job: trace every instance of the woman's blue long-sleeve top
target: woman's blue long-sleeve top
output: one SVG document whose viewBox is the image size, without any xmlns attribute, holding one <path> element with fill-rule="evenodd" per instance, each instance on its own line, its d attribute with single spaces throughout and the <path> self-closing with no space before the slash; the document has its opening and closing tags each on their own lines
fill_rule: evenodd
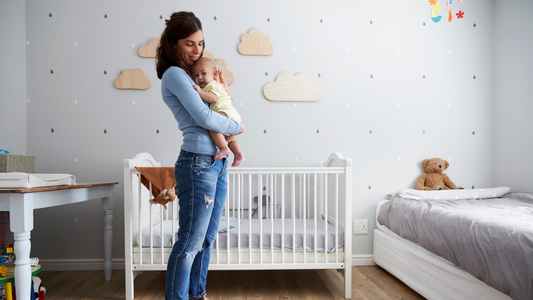
<svg viewBox="0 0 533 300">
<path fill-rule="evenodd" d="M 209 105 L 201 99 L 197 91 L 193 88 L 194 82 L 183 69 L 174 66 L 167 69 L 162 76 L 161 86 L 163 99 L 172 112 L 183 134 L 183 140 L 182 149 L 194 153 L 213 155 L 217 154 L 217 148 L 210 136 L 207 130 L 227 134 L 238 134 L 241 130 L 241 124 L 210 110 Z"/>
</svg>

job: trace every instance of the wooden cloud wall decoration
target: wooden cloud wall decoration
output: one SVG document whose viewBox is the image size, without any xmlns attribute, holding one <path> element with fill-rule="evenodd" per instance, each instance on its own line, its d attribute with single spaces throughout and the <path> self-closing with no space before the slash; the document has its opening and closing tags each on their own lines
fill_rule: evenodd
<svg viewBox="0 0 533 300">
<path fill-rule="evenodd" d="M 268 35 L 264 34 L 257 28 L 253 28 L 246 34 L 242 35 L 241 42 L 238 47 L 239 52 L 243 55 L 263 55 L 265 56 L 272 55 L 273 51 L 273 46 Z"/>
<path fill-rule="evenodd" d="M 141 90 L 150 88 L 151 83 L 150 79 L 144 74 L 142 70 L 137 68 L 135 69 L 123 69 L 118 77 L 115 81 L 115 87 L 119 89 L 134 89 Z"/>
<path fill-rule="evenodd" d="M 215 63 L 216 68 L 222 70 L 222 73 L 227 85 L 230 86 L 233 81 L 233 75 L 231 71 L 227 70 L 226 63 L 220 58 L 214 58 L 214 57 L 210 52 L 204 51 L 203 53 L 203 57 L 205 57 L 213 59 Z"/>
<path fill-rule="evenodd" d="M 156 56 L 156 51 L 159 46 L 160 42 L 160 38 L 154 38 L 147 44 L 141 45 L 138 50 L 138 52 L 139 56 L 147 58 L 155 58 Z"/>
<path fill-rule="evenodd" d="M 306 73 L 299 73 L 296 75 L 290 72 L 281 72 L 278 76 L 275 82 L 271 82 L 266 84 L 263 90 L 264 95 L 268 100 L 273 101 L 300 102 L 308 101 L 310 102 L 319 100 L 322 95 L 321 89 L 313 83 L 312 77 Z"/>
</svg>

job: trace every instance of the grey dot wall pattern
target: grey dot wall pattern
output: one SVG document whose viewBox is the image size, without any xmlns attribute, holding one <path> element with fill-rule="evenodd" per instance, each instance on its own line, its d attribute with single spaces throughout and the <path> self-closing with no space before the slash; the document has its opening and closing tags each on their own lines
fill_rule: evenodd
<svg viewBox="0 0 533 300">
<path fill-rule="evenodd" d="M 161 98 L 160 82 L 155 71 L 155 60 L 138 57 L 138 47 L 161 35 L 165 22 L 174 10 L 194 11 L 202 22 L 207 51 L 223 59 L 234 74 L 234 81 L 231 86 L 235 106 L 243 118 L 247 131 L 237 137 L 247 160 L 241 166 L 320 166 L 333 151 L 353 158 L 354 218 L 371 220 L 374 202 L 395 189 L 411 187 L 423 171 L 419 165 L 423 159 L 437 157 L 453 161 L 450 174 L 459 185 L 483 187 L 490 184 L 490 179 L 473 170 L 483 168 L 490 156 L 488 149 L 490 144 L 492 107 L 490 96 L 491 49 L 486 47 L 491 38 L 487 14 L 472 12 L 468 18 L 438 27 L 427 15 L 427 6 L 391 4 L 391 8 L 384 9 L 377 3 L 353 3 L 334 1 L 298 10 L 295 3 L 276 0 L 266 3 L 240 1 L 224 5 L 214 0 L 204 3 L 163 1 L 156 7 L 146 4 L 133 5 L 124 0 L 122 6 L 97 0 L 82 5 L 66 2 L 28 2 L 26 46 L 28 60 L 27 69 L 28 152 L 37 155 L 37 171 L 73 173 L 85 181 L 101 181 L 107 175 L 111 181 L 122 181 L 121 161 L 142 152 L 150 152 L 166 166 L 173 165 L 183 139 L 173 116 Z M 311 103 L 302 102 L 276 103 L 268 101 L 262 94 L 263 87 L 285 71 L 310 74 L 324 94 L 319 101 Z M 275 50 L 269 57 L 239 55 L 237 48 L 241 35 L 256 27 L 270 37 Z M 121 69 L 141 68 L 153 83 L 149 90 L 118 90 L 112 85 Z M 117 187 L 117 204 L 121 206 L 121 187 Z M 64 147 L 65 141 L 73 147 L 69 150 Z M 123 251 L 119 244 L 117 256 Z M 117 223 L 123 217 L 117 214 Z"/>
</svg>

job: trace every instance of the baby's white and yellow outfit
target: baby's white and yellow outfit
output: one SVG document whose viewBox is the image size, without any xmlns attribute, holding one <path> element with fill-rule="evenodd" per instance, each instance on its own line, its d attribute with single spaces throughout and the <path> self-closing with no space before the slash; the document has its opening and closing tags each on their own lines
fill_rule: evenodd
<svg viewBox="0 0 533 300">
<path fill-rule="evenodd" d="M 224 87 L 220 84 L 215 81 L 210 81 L 201 91 L 207 92 L 211 92 L 219 97 L 219 101 L 210 105 L 210 109 L 216 112 L 223 111 L 227 116 L 227 117 L 241 124 L 241 118 L 239 114 L 232 104 L 232 100 L 228 93 L 226 92 Z"/>
</svg>

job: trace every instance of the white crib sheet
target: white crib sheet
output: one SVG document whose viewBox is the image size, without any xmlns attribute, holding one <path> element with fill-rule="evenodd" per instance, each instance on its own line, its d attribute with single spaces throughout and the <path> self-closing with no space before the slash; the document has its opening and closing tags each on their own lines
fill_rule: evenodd
<svg viewBox="0 0 533 300">
<path fill-rule="evenodd" d="M 40 174 L 16 172 L 11 172 L 7 173 L 0 173 L 0 188 L 20 188 L 18 189 L 41 187 L 49 186 L 68 185 L 75 185 L 76 181 L 75 176 L 70 174 Z"/>
<path fill-rule="evenodd" d="M 313 219 L 306 219 L 306 249 L 313 252 L 315 248 L 315 231 Z M 240 219 L 240 242 L 241 248 L 249 248 L 249 219 Z M 262 249 L 271 249 L 271 219 L 262 219 L 263 234 Z M 293 219 L 284 219 L 284 225 L 285 229 L 284 246 L 284 250 L 292 250 Z M 303 248 L 304 219 L 295 219 L 296 229 L 295 250 L 298 251 Z M 172 223 L 170 219 L 163 222 L 164 248 L 172 248 Z M 281 249 L 281 219 L 274 219 L 273 225 L 274 229 L 273 244 L 273 249 L 277 250 Z M 325 238 L 324 221 L 320 219 L 317 223 L 317 230 L 318 234 L 317 243 L 317 252 L 324 252 Z M 260 242 L 260 224 L 258 219 L 252 219 L 252 248 L 259 248 Z M 327 246 L 327 252 L 335 252 L 335 227 L 328 223 L 327 228 L 328 237 Z M 234 218 L 230 217 L 230 249 L 237 249 L 237 237 L 239 230 L 232 225 Z M 224 229 L 226 227 L 222 224 L 217 239 L 212 247 L 217 247 L 216 243 L 220 240 L 219 249 L 227 249 L 227 234 Z M 157 248 L 161 247 L 160 224 L 158 223 L 152 227 L 153 239 L 153 247 Z M 150 243 L 150 231 L 147 229 L 143 231 L 143 247 L 149 247 Z M 339 229 L 338 240 L 338 250 L 344 247 L 344 233 Z M 139 245 L 139 237 L 137 237 L 137 245 Z"/>
</svg>

